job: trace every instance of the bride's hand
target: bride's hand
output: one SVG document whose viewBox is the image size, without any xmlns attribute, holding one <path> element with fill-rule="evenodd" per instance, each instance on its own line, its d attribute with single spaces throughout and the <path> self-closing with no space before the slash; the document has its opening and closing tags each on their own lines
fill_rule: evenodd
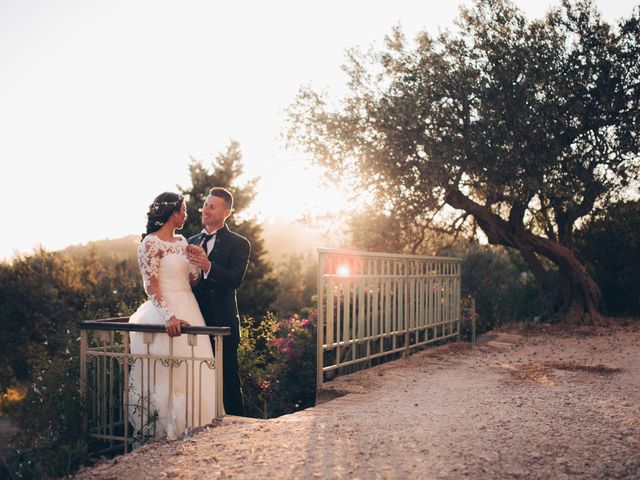
<svg viewBox="0 0 640 480">
<path fill-rule="evenodd" d="M 173 337 L 174 336 L 180 336 L 182 332 L 181 331 L 181 325 L 190 326 L 190 323 L 185 320 L 179 319 L 173 315 L 165 324 L 165 329 L 168 335 Z"/>
<path fill-rule="evenodd" d="M 192 245 L 187 246 L 187 258 L 190 263 L 195 266 L 206 272 L 210 267 L 210 262 L 206 254 L 202 248 L 198 246 Z"/>
</svg>

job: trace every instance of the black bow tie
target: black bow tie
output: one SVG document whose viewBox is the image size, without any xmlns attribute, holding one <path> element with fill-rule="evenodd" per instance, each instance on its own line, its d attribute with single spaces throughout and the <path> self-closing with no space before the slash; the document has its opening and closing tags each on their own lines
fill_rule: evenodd
<svg viewBox="0 0 640 480">
<path fill-rule="evenodd" d="M 211 234 L 205 234 L 203 233 L 201 239 L 202 237 L 202 246 L 206 254 L 207 252 L 208 254 L 208 242 L 215 234 L 215 232 Z"/>
</svg>

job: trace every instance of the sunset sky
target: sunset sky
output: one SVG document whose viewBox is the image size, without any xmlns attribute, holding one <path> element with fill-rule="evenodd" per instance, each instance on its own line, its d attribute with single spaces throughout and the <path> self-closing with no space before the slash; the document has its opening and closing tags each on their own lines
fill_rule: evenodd
<svg viewBox="0 0 640 480">
<path fill-rule="evenodd" d="M 11 257 L 14 252 L 30 252 L 37 244 L 49 249 L 142 232 L 146 209 L 156 194 L 188 183 L 188 167 L 191 157 L 208 162 L 233 139 L 239 140 L 244 155 L 247 178 L 261 176 L 253 213 L 263 220 L 293 220 L 306 213 L 313 215 L 337 210 L 345 200 L 341 193 L 321 186 L 318 172 L 308 166 L 301 156 L 285 150 L 279 137 L 283 130 L 284 110 L 291 103 L 301 85 L 327 90 L 333 97 L 344 94 L 346 77 L 340 69 L 347 48 L 379 45 L 392 26 L 400 24 L 409 39 L 422 29 L 436 35 L 438 28 L 450 28 L 462 2 L 393 0 L 255 1 L 21 0 L 0 0 L 0 188 L 6 214 L 0 244 L 0 259 Z M 638 1 L 598 0 L 597 4 L 608 22 L 629 15 Z M 516 2 L 531 17 L 540 17 L 555 1 L 535 0 Z"/>
</svg>

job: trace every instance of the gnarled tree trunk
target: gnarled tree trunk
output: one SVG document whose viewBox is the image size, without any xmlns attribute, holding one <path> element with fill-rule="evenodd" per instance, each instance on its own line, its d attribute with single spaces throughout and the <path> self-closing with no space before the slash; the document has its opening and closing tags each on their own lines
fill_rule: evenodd
<svg viewBox="0 0 640 480">
<path fill-rule="evenodd" d="M 446 196 L 447 203 L 455 208 L 464 210 L 473 215 L 479 225 L 487 236 L 490 243 L 515 248 L 523 255 L 537 279 L 545 306 L 549 311 L 544 313 L 552 321 L 562 321 L 573 324 L 599 324 L 604 319 L 598 309 L 601 296 L 600 289 L 570 249 L 558 242 L 536 235 L 525 229 L 520 222 L 506 221 L 486 207 L 475 202 L 457 190 L 450 190 Z M 561 285 L 552 286 L 547 273 L 540 261 L 535 257 L 536 253 L 546 257 L 558 267 L 561 277 Z"/>
</svg>

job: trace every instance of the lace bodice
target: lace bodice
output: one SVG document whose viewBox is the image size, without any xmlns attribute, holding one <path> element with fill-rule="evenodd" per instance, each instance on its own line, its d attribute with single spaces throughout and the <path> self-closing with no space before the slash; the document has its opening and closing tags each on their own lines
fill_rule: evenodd
<svg viewBox="0 0 640 480">
<path fill-rule="evenodd" d="M 150 234 L 145 237 L 139 246 L 137 255 L 139 267 L 141 272 L 145 291 L 149 298 L 162 313 L 166 322 L 173 315 L 166 301 L 166 296 L 169 291 L 190 291 L 190 280 L 195 281 L 200 274 L 199 269 L 188 263 L 185 250 L 188 243 L 184 237 L 180 235 L 175 236 L 173 241 L 165 241 L 154 235 Z"/>
</svg>

